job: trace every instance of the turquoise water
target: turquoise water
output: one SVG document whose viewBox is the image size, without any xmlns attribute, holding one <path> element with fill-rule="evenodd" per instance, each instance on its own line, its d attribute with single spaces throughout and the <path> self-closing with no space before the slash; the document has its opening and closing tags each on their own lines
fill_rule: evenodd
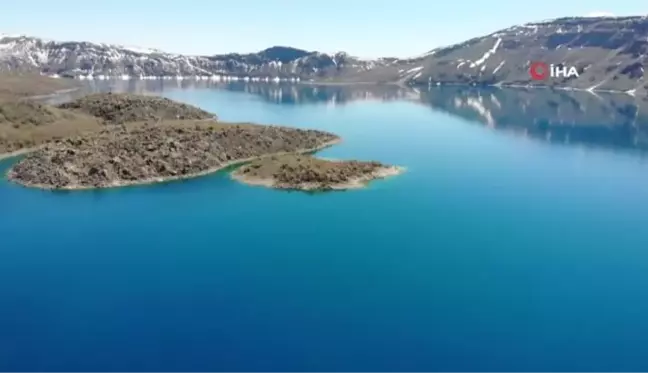
<svg viewBox="0 0 648 373">
<path fill-rule="evenodd" d="M 614 148 L 593 140 L 560 144 L 489 127 L 417 101 L 350 100 L 333 105 L 326 95 L 306 101 L 272 100 L 263 95 L 234 90 L 171 88 L 160 93 L 216 112 L 223 120 L 281 124 L 332 131 L 342 136 L 345 142 L 318 154 L 333 158 L 373 159 L 407 167 L 405 175 L 373 183 L 365 190 L 311 195 L 240 185 L 222 173 L 183 182 L 111 190 L 56 193 L 27 189 L 0 180 L 0 370 L 189 371 L 402 370 L 556 370 L 627 371 L 648 370 L 648 332 L 648 166 L 642 152 L 618 140 Z M 3 173 L 15 159 L 0 162 Z M 522 116 L 513 121 L 533 120 Z"/>
</svg>

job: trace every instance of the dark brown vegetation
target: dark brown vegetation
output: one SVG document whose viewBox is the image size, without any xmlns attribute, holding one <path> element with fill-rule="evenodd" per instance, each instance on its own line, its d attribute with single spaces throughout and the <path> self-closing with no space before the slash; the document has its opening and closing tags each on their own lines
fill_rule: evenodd
<svg viewBox="0 0 648 373">
<path fill-rule="evenodd" d="M 102 93 L 85 96 L 73 101 L 59 105 L 60 109 L 69 109 L 85 113 L 101 119 L 108 124 L 117 124 L 153 120 L 176 120 L 215 119 L 216 115 L 193 106 L 173 101 L 166 98 L 151 96 L 128 94 Z"/>
<path fill-rule="evenodd" d="M 326 146 L 338 140 L 335 135 L 320 131 L 295 129 L 283 127 L 246 124 L 227 124 L 198 120 L 110 127 L 99 132 L 55 141 L 28 155 L 10 170 L 9 178 L 24 185 L 56 189 L 69 189 L 103 187 L 137 184 L 189 177 L 208 173 L 237 162 L 276 153 L 309 151 Z"/>
<path fill-rule="evenodd" d="M 264 185 L 284 189 L 319 190 L 344 189 L 362 186 L 363 182 L 397 173 L 398 169 L 394 167 L 385 165 L 375 161 L 333 161 L 321 159 L 306 155 L 287 154 L 289 155 L 274 156 L 256 160 L 237 169 L 233 174 L 233 178 L 252 184 Z"/>
</svg>

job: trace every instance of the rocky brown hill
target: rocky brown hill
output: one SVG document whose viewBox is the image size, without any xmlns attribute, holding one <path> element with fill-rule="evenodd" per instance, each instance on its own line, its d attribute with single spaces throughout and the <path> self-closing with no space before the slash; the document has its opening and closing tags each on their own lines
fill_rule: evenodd
<svg viewBox="0 0 648 373">
<path fill-rule="evenodd" d="M 286 155 L 268 157 L 256 160 L 238 169 L 232 174 L 233 178 L 252 185 L 260 185 L 283 189 L 308 190 L 325 190 L 357 188 L 371 180 L 397 174 L 401 169 L 374 161 L 335 161 L 320 159 L 305 155 L 288 154 Z"/>
<path fill-rule="evenodd" d="M 41 145 L 53 139 L 60 138 L 89 131 L 99 130 L 101 126 L 97 119 L 88 115 L 60 109 L 29 100 L 12 99 L 14 100 L 0 100 L 0 154 L 13 152 Z"/>
<path fill-rule="evenodd" d="M 77 89 L 78 83 L 72 80 L 55 79 L 37 74 L 0 74 L 0 157 L 7 153 L 18 151 L 40 145 L 52 139 L 82 133 L 86 131 L 100 128 L 97 119 L 84 114 L 57 108 L 32 100 L 36 97 L 45 96 L 68 90 Z"/>
<path fill-rule="evenodd" d="M 56 141 L 27 156 L 9 171 L 9 179 L 24 185 L 53 189 L 97 188 L 146 183 L 196 176 L 215 171 L 228 165 L 248 159 L 277 153 L 311 151 L 339 141 L 337 136 L 321 131 L 296 129 L 276 126 L 264 126 L 249 124 L 226 124 L 214 122 L 185 120 L 141 125 L 110 127 L 99 132 Z"/>
<path fill-rule="evenodd" d="M 74 110 L 88 114 L 101 119 L 108 124 L 116 124 L 154 120 L 179 120 L 215 119 L 216 115 L 193 106 L 174 101 L 161 97 L 108 92 L 88 95 L 72 101 L 61 104 L 57 107 L 63 109 Z"/>
</svg>

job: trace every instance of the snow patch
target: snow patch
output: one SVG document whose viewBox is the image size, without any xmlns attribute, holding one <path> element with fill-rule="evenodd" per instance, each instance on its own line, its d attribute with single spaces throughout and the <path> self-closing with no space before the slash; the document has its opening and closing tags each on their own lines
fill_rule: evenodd
<svg viewBox="0 0 648 373">
<path fill-rule="evenodd" d="M 5 38 L 16 38 L 25 37 L 25 35 L 18 34 L 14 34 L 0 33 L 0 39 Z"/>
<path fill-rule="evenodd" d="M 503 61 L 494 69 L 492 74 L 496 74 L 501 68 L 505 63 L 507 61 Z"/>
<path fill-rule="evenodd" d="M 423 66 L 418 66 L 420 67 L 417 67 L 410 69 L 405 72 L 405 74 L 409 74 L 412 73 L 417 72 L 423 69 Z"/>
<path fill-rule="evenodd" d="M 125 46 L 119 45 L 118 48 L 126 50 L 132 52 L 140 54 L 150 54 L 161 53 L 161 51 L 149 48 L 145 48 L 136 46 Z"/>
<path fill-rule="evenodd" d="M 495 53 L 499 46 L 502 40 L 501 38 L 498 38 L 494 45 L 490 50 L 486 51 L 484 55 L 479 59 L 471 64 L 470 67 L 473 68 L 482 64 L 492 55 Z"/>
<path fill-rule="evenodd" d="M 411 58 L 414 59 L 419 59 L 431 56 L 435 54 L 439 49 L 440 48 L 437 48 L 435 49 L 420 55 Z"/>
</svg>

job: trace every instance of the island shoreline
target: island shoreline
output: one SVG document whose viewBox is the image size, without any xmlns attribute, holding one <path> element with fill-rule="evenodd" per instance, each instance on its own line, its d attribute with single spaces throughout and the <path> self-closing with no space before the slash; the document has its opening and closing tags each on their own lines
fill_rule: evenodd
<svg viewBox="0 0 648 373">
<path fill-rule="evenodd" d="M 38 150 L 42 147 L 40 146 L 36 147 L 33 147 L 20 149 L 15 151 L 4 153 L 0 153 L 0 161 L 16 157 L 30 153 Z"/>
<path fill-rule="evenodd" d="M 378 179 L 385 179 L 392 176 L 396 176 L 405 172 L 407 168 L 400 166 L 385 166 L 368 174 L 353 178 L 345 182 L 334 184 L 330 184 L 326 190 L 341 191 L 353 189 L 360 189 L 364 188 L 371 182 Z M 276 183 L 274 179 L 253 177 L 235 172 L 229 174 L 232 179 L 247 185 L 254 186 L 291 191 L 303 191 L 310 192 L 322 190 L 320 184 L 316 183 L 305 183 L 298 186 L 288 186 Z"/>
</svg>

